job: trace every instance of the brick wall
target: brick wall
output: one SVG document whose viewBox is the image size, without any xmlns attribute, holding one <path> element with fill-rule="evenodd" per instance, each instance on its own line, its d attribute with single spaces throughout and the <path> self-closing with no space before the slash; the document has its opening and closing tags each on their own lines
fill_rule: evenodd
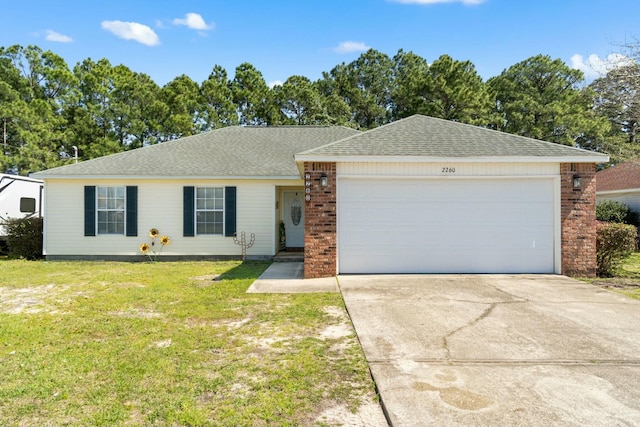
<svg viewBox="0 0 640 427">
<path fill-rule="evenodd" d="M 562 274 L 578 277 L 594 277 L 596 273 L 596 236 L 595 219 L 596 191 L 595 164 L 579 164 L 561 164 L 561 239 L 562 261 Z M 581 189 L 577 190 L 573 188 L 573 178 L 575 174 L 581 178 Z"/>
<path fill-rule="evenodd" d="M 304 162 L 304 168 L 305 188 L 309 188 L 309 193 L 305 193 L 311 198 L 305 204 L 304 278 L 310 278 L 331 277 L 337 274 L 337 222 L 336 199 L 336 163 Z M 327 177 L 327 186 L 322 188 L 320 180 L 324 173 Z M 306 186 L 307 181 L 310 185 Z"/>
</svg>

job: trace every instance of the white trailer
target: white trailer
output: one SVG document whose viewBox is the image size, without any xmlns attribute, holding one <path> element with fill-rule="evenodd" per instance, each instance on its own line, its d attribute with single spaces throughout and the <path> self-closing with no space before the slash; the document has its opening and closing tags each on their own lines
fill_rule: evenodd
<svg viewBox="0 0 640 427">
<path fill-rule="evenodd" d="M 6 248 L 6 235 L 5 222 L 10 218 L 42 217 L 42 207 L 44 188 L 43 181 L 18 175 L 0 174 L 0 253 Z"/>
</svg>

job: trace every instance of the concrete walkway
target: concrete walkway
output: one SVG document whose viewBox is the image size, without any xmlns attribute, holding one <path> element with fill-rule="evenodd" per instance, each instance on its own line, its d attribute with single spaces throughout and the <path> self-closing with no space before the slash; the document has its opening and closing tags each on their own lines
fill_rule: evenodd
<svg viewBox="0 0 640 427">
<path fill-rule="evenodd" d="M 389 419 L 394 426 L 640 426 L 640 302 L 562 276 L 548 275 L 379 275 L 375 276 L 339 276 L 338 280 L 348 310 L 363 348 Z"/>
<path fill-rule="evenodd" d="M 248 289 L 246 293 L 304 293 L 327 292 L 339 292 L 336 277 L 315 279 L 303 279 L 303 262 L 273 262 L 263 273 Z"/>
</svg>

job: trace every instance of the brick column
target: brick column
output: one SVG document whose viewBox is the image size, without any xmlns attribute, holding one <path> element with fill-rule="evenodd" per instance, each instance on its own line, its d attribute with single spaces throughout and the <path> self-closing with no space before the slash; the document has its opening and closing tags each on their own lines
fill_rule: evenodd
<svg viewBox="0 0 640 427">
<path fill-rule="evenodd" d="M 309 182 L 311 186 L 305 186 L 311 191 L 305 194 L 311 199 L 305 202 L 304 278 L 334 277 L 337 272 L 337 223 L 336 200 L 336 163 L 314 162 L 304 162 L 304 174 L 305 182 Z M 327 178 L 327 187 L 321 187 L 321 178 L 325 174 Z"/>
<path fill-rule="evenodd" d="M 569 164 L 560 164 L 561 170 L 561 240 L 562 262 L 562 274 L 578 277 L 594 277 L 596 273 L 596 192 L 595 163 L 586 163 Z M 574 174 L 581 178 L 581 189 L 574 189 L 573 183 Z"/>
</svg>

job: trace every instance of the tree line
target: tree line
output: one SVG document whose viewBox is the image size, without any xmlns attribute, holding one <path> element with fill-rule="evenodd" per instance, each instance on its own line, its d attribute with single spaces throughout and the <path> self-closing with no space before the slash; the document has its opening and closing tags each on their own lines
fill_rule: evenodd
<svg viewBox="0 0 640 427">
<path fill-rule="evenodd" d="M 233 125 L 341 125 L 366 130 L 418 113 L 567 145 L 609 153 L 614 163 L 639 156 L 638 124 L 640 119 L 640 67 L 635 60 L 586 85 L 582 71 L 572 69 L 561 60 L 538 54 L 506 69 L 499 75 L 483 81 L 470 61 L 460 61 L 443 54 L 431 63 L 415 53 L 400 50 L 392 57 L 371 48 L 352 62 L 338 64 L 316 81 L 294 74 L 282 84 L 270 88 L 259 70 L 249 63 L 239 64 L 232 79 L 223 67 L 215 65 L 207 79 L 200 83 L 183 74 L 161 87 L 146 74 L 136 72 L 123 65 L 113 65 L 106 58 L 95 61 L 88 58 L 70 68 L 60 56 L 35 46 L 14 45 L 0 50 L 0 131 L 2 135 L 0 171 L 13 170 L 23 174 L 70 163 L 76 149 L 80 161 Z"/>
</svg>

